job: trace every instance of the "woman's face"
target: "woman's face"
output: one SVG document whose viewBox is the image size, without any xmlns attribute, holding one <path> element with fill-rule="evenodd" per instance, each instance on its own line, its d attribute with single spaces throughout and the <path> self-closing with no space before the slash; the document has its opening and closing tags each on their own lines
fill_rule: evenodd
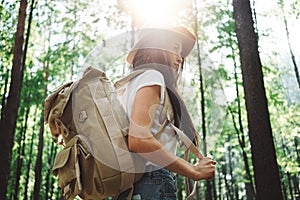
<svg viewBox="0 0 300 200">
<path fill-rule="evenodd" d="M 180 42 L 176 43 L 175 42 L 173 49 L 172 48 L 172 53 L 170 52 L 167 53 L 168 57 L 170 63 L 172 68 L 176 71 L 180 71 L 178 70 L 182 67 L 181 66 L 183 60 L 181 56 L 182 47 Z"/>
</svg>

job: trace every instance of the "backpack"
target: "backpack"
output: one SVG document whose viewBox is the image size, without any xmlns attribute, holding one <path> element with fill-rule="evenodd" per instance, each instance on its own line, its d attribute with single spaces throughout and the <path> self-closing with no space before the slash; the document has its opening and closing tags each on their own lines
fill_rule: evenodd
<svg viewBox="0 0 300 200">
<path fill-rule="evenodd" d="M 83 199 L 104 199 L 108 197 L 116 197 L 123 191 L 130 190 L 128 199 L 131 199 L 134 183 L 138 181 L 143 175 L 145 164 L 145 160 L 141 157 L 135 154 L 131 154 L 128 149 L 127 136 L 129 121 L 126 114 L 117 97 L 117 90 L 137 76 L 146 71 L 146 69 L 134 71 L 113 85 L 104 72 L 89 66 L 78 81 L 66 83 L 54 91 L 45 101 L 45 123 L 48 124 L 53 138 L 56 143 L 62 144 L 64 148 L 56 154 L 55 160 L 52 169 L 53 174 L 58 177 L 58 185 L 62 189 L 65 199 L 74 199 L 77 195 Z M 171 123 L 173 116 L 172 107 L 166 91 L 163 112 L 168 117 L 158 131 L 160 134 L 169 122 L 184 145 L 195 154 L 201 155 L 197 148 L 184 133 Z M 160 137 L 158 133 L 155 137 Z"/>
<path fill-rule="evenodd" d="M 126 190 L 133 188 L 133 184 L 142 177 L 142 173 L 135 172 L 143 172 L 145 166 L 143 158 L 130 154 L 127 144 L 127 131 L 129 126 L 129 122 L 126 114 L 118 100 L 116 90 L 103 71 L 90 67 L 84 71 L 82 78 L 75 82 L 70 82 L 63 85 L 52 93 L 45 101 L 45 123 L 48 124 L 55 143 L 64 144 L 64 148 L 56 155 L 52 170 L 54 175 L 58 177 L 59 183 L 59 187 L 63 189 L 63 194 L 66 199 L 74 199 L 77 195 L 84 199 L 102 199 L 116 195 Z M 124 84 L 145 71 L 140 70 L 132 73 L 122 81 Z"/>
</svg>

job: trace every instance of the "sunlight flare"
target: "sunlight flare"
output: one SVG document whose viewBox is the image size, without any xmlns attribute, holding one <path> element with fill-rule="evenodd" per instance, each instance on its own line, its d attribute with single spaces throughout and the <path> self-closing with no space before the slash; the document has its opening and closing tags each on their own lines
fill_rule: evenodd
<svg viewBox="0 0 300 200">
<path fill-rule="evenodd" d="M 129 0 L 129 6 L 133 19 L 134 26 L 138 27 L 143 26 L 153 26 L 162 27 L 168 25 L 174 25 L 177 23 L 179 15 L 187 8 L 191 5 L 191 1 L 187 0 L 150 0 L 152 1 L 146 0 Z"/>
</svg>

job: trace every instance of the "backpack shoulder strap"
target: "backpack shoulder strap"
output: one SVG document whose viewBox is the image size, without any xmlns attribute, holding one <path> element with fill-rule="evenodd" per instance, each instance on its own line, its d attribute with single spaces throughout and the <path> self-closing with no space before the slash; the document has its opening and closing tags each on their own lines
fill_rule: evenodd
<svg viewBox="0 0 300 200">
<path fill-rule="evenodd" d="M 80 84 L 82 85 L 87 82 L 90 82 L 92 79 L 99 78 L 99 77 L 103 79 L 108 79 L 106 75 L 103 71 L 90 66 L 91 67 L 87 67 L 83 73 L 83 74 L 80 80 Z"/>
<path fill-rule="evenodd" d="M 116 89 L 119 89 L 120 88 L 129 82 L 134 78 L 148 70 L 150 69 L 138 69 L 140 70 L 136 70 L 131 72 L 123 78 L 117 81 L 117 83 L 116 81 L 114 85 Z"/>
</svg>

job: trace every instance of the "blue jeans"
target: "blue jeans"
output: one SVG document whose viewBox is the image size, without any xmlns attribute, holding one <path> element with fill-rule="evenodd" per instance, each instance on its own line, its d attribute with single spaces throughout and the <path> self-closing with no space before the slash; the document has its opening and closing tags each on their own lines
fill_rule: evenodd
<svg viewBox="0 0 300 200">
<path fill-rule="evenodd" d="M 134 185 L 134 190 L 132 200 L 176 200 L 176 194 L 177 190 L 176 185 L 176 179 L 174 175 L 169 171 L 163 168 L 152 172 L 146 172 L 142 178 Z M 118 200 L 124 200 L 128 194 L 128 191 L 124 191 L 118 198 Z"/>
</svg>

